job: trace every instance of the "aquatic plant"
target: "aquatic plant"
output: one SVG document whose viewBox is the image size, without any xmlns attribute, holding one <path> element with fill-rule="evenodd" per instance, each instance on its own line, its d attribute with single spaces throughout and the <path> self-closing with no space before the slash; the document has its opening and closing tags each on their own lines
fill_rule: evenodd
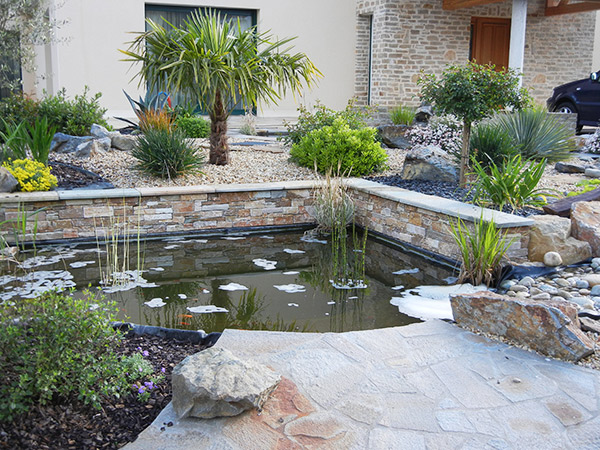
<svg viewBox="0 0 600 450">
<path fill-rule="evenodd" d="M 313 200 L 313 205 L 312 214 L 318 225 L 318 231 L 328 233 L 336 227 L 345 227 L 352 222 L 355 210 L 353 201 L 348 193 L 348 187 L 344 180 L 345 173 L 340 172 L 339 165 L 336 177 L 332 174 L 332 170 L 329 170 L 319 184 L 314 189 L 312 194 Z"/>
</svg>

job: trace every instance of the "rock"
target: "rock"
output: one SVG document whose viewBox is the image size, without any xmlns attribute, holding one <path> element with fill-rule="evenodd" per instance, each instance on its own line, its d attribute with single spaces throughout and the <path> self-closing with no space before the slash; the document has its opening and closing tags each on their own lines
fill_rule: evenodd
<svg viewBox="0 0 600 450">
<path fill-rule="evenodd" d="M 580 279 L 576 281 L 575 286 L 576 288 L 581 289 L 585 289 L 589 288 L 589 281 Z"/>
<path fill-rule="evenodd" d="M 98 138 L 103 138 L 110 137 L 110 133 L 106 128 L 102 126 L 97 124 L 93 124 L 90 131 L 91 135 Z"/>
<path fill-rule="evenodd" d="M 1 249 L 0 250 L 0 260 L 4 258 L 8 258 L 12 259 L 16 258 L 19 253 L 19 248 L 16 246 L 7 246 Z"/>
<path fill-rule="evenodd" d="M 546 355 L 572 361 L 576 361 L 593 353 L 593 343 L 581 330 L 576 307 L 564 301 L 558 303 L 548 299 L 542 302 L 530 299 L 517 299 L 483 291 L 472 294 L 452 295 L 450 301 L 455 321 L 461 325 L 510 339 Z"/>
<path fill-rule="evenodd" d="M 596 320 L 590 318 L 584 317 L 579 317 L 581 329 L 584 331 L 588 331 L 600 334 L 600 323 Z"/>
<path fill-rule="evenodd" d="M 586 168 L 584 173 L 585 175 L 586 176 L 590 178 L 600 178 L 600 169 L 588 168 Z"/>
<path fill-rule="evenodd" d="M 95 138 L 92 136 L 73 136 L 62 133 L 56 133 L 53 138 L 51 143 L 50 152 L 65 153 L 71 153 L 76 151 L 79 145 L 90 141 Z"/>
<path fill-rule="evenodd" d="M 429 122 L 429 120 L 433 114 L 433 111 L 432 106 L 428 105 L 422 105 L 416 110 L 415 115 L 415 121 L 421 123 L 425 123 L 425 124 Z"/>
<path fill-rule="evenodd" d="M 270 394 L 279 383 L 281 377 L 266 367 L 251 361 L 242 361 L 235 357 L 230 351 L 213 347 L 186 358 L 174 368 L 172 375 L 173 407 L 179 418 L 187 417 L 210 418 L 237 415 L 248 409 L 256 408 L 261 409 Z"/>
<path fill-rule="evenodd" d="M 434 181 L 440 181 L 456 183 L 458 180 L 458 172 L 457 168 L 449 154 L 438 147 L 434 146 L 422 146 L 418 145 L 408 152 L 405 158 L 402 174 L 402 178 L 409 180 L 416 179 Z"/>
<path fill-rule="evenodd" d="M 529 289 L 525 286 L 520 284 L 516 284 L 509 288 L 509 291 L 518 292 L 528 292 Z"/>
<path fill-rule="evenodd" d="M 525 276 L 525 277 L 521 279 L 518 283 L 520 285 L 524 286 L 529 287 L 533 286 L 534 282 L 534 280 L 533 278 L 529 276 Z"/>
<path fill-rule="evenodd" d="M 534 300 L 550 300 L 551 297 L 549 293 L 539 293 L 534 295 L 533 295 L 530 297 Z"/>
<path fill-rule="evenodd" d="M 593 286 L 590 292 L 590 294 L 592 297 L 596 297 L 600 296 L 600 285 L 597 285 Z M 589 280 L 588 283 L 589 285 Z"/>
<path fill-rule="evenodd" d="M 589 258 L 591 255 L 591 247 L 589 243 L 570 236 L 571 232 L 571 221 L 567 218 L 551 215 L 540 215 L 531 217 L 536 221 L 530 229 L 530 238 L 528 248 L 528 257 L 530 261 L 544 261 L 544 255 L 548 252 L 557 252 L 562 259 L 562 264 L 568 265 L 576 263 Z"/>
<path fill-rule="evenodd" d="M 587 241 L 591 246 L 593 256 L 600 256 L 600 202 L 595 201 L 589 202 L 578 202 L 572 205 L 571 215 L 572 223 L 572 233 L 574 237 L 580 240 Z"/>
<path fill-rule="evenodd" d="M 16 178 L 4 167 L 0 167 L 0 192 L 12 192 L 16 190 L 18 186 L 18 182 Z"/>
<path fill-rule="evenodd" d="M 573 296 L 567 300 L 579 306 L 584 309 L 594 309 L 594 302 L 588 297 Z"/>
<path fill-rule="evenodd" d="M 581 279 L 588 281 L 590 287 L 591 285 L 593 293 L 594 289 L 593 291 L 594 286 L 600 285 L 600 274 L 587 274 L 581 277 Z"/>
<path fill-rule="evenodd" d="M 410 128 L 405 125 L 383 125 L 376 128 L 382 141 L 388 148 L 409 149 L 412 145 L 410 141 L 404 137 L 404 133 Z"/>
<path fill-rule="evenodd" d="M 556 284 L 559 286 L 564 287 L 570 287 L 571 284 L 566 280 L 563 278 L 559 278 L 556 280 Z"/>
<path fill-rule="evenodd" d="M 137 137 L 130 135 L 124 135 L 118 132 L 111 132 L 110 134 L 111 142 L 111 146 L 119 150 L 126 151 L 132 151 L 137 141 Z"/>
<path fill-rule="evenodd" d="M 563 262 L 561 256 L 558 252 L 550 251 L 544 255 L 543 261 L 546 266 L 553 267 L 560 266 Z"/>
<path fill-rule="evenodd" d="M 575 173 L 585 173 L 586 168 L 585 167 L 580 165 L 560 162 L 557 162 L 554 167 L 557 172 L 562 173 L 572 174 Z"/>
<path fill-rule="evenodd" d="M 95 155 L 102 154 L 110 150 L 111 140 L 108 136 L 104 138 L 91 140 L 78 145 L 75 151 L 75 156 L 79 158 L 86 158 Z"/>
</svg>

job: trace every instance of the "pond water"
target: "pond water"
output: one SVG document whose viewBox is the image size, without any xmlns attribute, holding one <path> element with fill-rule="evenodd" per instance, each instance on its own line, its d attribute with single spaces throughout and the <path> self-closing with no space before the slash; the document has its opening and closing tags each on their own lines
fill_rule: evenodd
<svg viewBox="0 0 600 450">
<path fill-rule="evenodd" d="M 368 239 L 364 252 L 365 288 L 335 289 L 331 282 L 333 262 L 331 245 L 327 237 L 309 238 L 301 230 L 286 233 L 175 237 L 141 242 L 138 259 L 137 242 L 130 242 L 127 258 L 119 257 L 121 271 L 125 271 L 120 283 L 102 286 L 104 295 L 118 303 L 122 320 L 140 324 L 212 332 L 232 328 L 288 331 L 337 332 L 398 326 L 418 322 L 417 318 L 403 314 L 390 301 L 407 290 L 424 285 L 445 285 L 453 282 L 455 274 L 450 268 L 433 263 L 416 254 L 403 252 L 378 240 Z M 65 288 L 74 287 L 78 296 L 88 285 L 93 290 L 101 286 L 101 270 L 106 271 L 106 258 L 113 248 L 94 243 L 69 246 L 38 248 L 36 254 L 26 255 L 23 264 L 28 273 L 0 275 L 0 301 L 39 295 L 39 291 L 52 287 Z M 360 262 L 363 256 L 360 249 L 349 247 L 348 255 Z M 144 267 L 140 273 L 136 271 L 138 265 Z M 121 265 L 126 258 L 128 265 Z"/>
</svg>

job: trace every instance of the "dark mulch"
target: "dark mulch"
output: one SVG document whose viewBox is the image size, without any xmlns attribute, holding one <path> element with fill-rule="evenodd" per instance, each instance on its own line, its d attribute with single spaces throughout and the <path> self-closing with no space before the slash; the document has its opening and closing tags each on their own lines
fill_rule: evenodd
<svg viewBox="0 0 600 450">
<path fill-rule="evenodd" d="M 154 336 L 143 335 L 124 339 L 123 344 L 119 351 L 122 354 L 131 354 L 146 350 L 149 354 L 146 358 L 158 372 L 165 367 L 165 379 L 152 390 L 150 399 L 145 403 L 140 402 L 133 393 L 121 399 L 114 399 L 103 402 L 101 411 L 80 404 L 67 406 L 61 405 L 39 406 L 32 409 L 28 414 L 9 424 L 0 423 L 0 449 L 85 449 L 116 449 L 132 441 L 152 422 L 171 399 L 171 372 L 174 366 L 187 356 L 203 350 L 205 346 L 172 340 L 167 340 Z"/>
<path fill-rule="evenodd" d="M 58 189 L 64 190 L 80 188 L 95 188 L 102 189 L 115 187 L 112 184 L 98 175 L 76 166 L 52 160 L 48 160 L 48 164 L 51 168 L 51 173 L 58 179 Z"/>
<path fill-rule="evenodd" d="M 468 203 L 472 202 L 474 197 L 471 189 L 461 188 L 455 183 L 436 181 L 414 180 L 406 180 L 397 175 L 384 177 L 385 176 L 365 177 L 368 180 L 417 192 L 424 194 L 437 196 L 449 199 Z M 543 210 L 527 207 L 514 211 L 506 206 L 503 211 L 509 213 L 525 217 L 532 215 L 544 214 Z"/>
</svg>

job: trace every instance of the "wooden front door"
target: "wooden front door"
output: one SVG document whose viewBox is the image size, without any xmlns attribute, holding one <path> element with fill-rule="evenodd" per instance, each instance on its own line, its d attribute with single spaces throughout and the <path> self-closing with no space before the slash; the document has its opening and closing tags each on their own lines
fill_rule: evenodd
<svg viewBox="0 0 600 450">
<path fill-rule="evenodd" d="M 472 30 L 471 39 L 471 60 L 475 61 L 479 64 L 495 64 L 497 71 L 508 67 L 510 42 L 510 27 L 511 23 L 510 19 L 482 17 L 473 17 L 471 23 Z"/>
</svg>

